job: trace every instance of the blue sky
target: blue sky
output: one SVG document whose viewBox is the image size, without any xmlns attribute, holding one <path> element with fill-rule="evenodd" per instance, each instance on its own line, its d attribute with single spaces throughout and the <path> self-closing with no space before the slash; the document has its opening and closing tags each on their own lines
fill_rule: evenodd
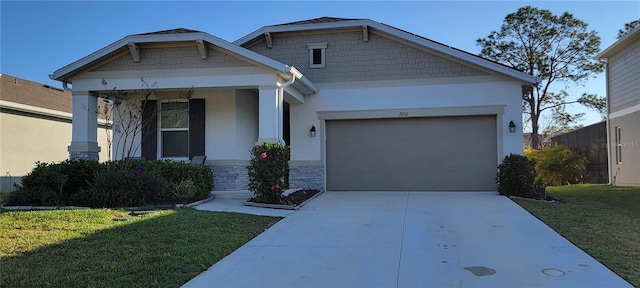
<svg viewBox="0 0 640 288">
<path fill-rule="evenodd" d="M 617 32 L 625 23 L 640 18 L 640 1 L 400 1 L 179 1 L 12 1 L 0 0 L 0 73 L 7 74 L 58 87 L 62 84 L 47 77 L 52 72 L 128 35 L 182 27 L 206 32 L 231 42 L 264 26 L 320 17 L 369 18 L 475 54 L 480 51 L 474 40 L 487 36 L 493 30 L 498 30 L 507 14 L 514 12 L 520 7 L 527 5 L 549 10 L 556 14 L 568 12 L 589 24 L 589 29 L 597 31 L 602 39 L 601 50 L 615 42 Z M 605 95 L 604 75 L 600 75 L 583 86 L 571 86 L 566 89 L 574 99 L 584 92 Z M 600 121 L 600 115 L 575 105 L 570 111 L 587 112 L 589 116 L 581 123 L 586 125 Z"/>
</svg>

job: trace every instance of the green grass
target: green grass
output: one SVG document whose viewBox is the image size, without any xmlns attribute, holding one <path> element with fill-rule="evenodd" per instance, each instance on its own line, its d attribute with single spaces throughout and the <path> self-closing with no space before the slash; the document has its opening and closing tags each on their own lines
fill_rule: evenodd
<svg viewBox="0 0 640 288">
<path fill-rule="evenodd" d="M 547 187 L 548 193 L 564 201 L 564 203 L 547 203 L 524 200 L 516 200 L 516 202 L 560 234 L 622 277 L 636 287 L 640 287 L 640 187 L 614 187 L 603 185 L 574 185 L 568 186 Z"/>
<path fill-rule="evenodd" d="M 93 210 L 7 212 L 0 214 L 0 287 L 177 287 L 191 279 L 278 221 L 280 218 L 233 213 L 199 211 L 190 209 L 170 210 L 125 221 L 112 221 L 113 217 L 126 212 L 122 210 Z"/>
</svg>

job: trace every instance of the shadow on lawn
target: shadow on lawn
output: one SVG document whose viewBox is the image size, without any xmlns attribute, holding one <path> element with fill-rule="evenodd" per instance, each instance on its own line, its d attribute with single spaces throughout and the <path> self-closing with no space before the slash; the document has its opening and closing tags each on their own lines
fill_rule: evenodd
<svg viewBox="0 0 640 288">
<path fill-rule="evenodd" d="M 191 279 L 275 223 L 280 218 L 255 216 L 246 214 L 207 212 L 188 209 L 175 211 L 164 215 L 141 219 L 127 220 L 126 224 L 92 233 L 80 238 L 69 240 L 13 257 L 3 257 L 0 267 L 0 287 L 177 287 Z M 51 233 L 66 233 L 58 230 Z M 23 241 L 30 241 L 27 235 Z"/>
</svg>

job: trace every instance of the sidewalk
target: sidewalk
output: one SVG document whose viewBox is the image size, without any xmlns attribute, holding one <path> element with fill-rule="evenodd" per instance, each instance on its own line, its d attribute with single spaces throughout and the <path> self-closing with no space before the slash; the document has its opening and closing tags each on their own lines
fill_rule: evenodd
<svg viewBox="0 0 640 288">
<path fill-rule="evenodd" d="M 246 206 L 242 205 L 250 198 L 253 197 L 253 193 L 245 190 L 238 191 L 214 191 L 215 199 L 205 203 L 193 207 L 198 210 L 209 211 L 232 212 L 243 213 L 255 215 L 281 217 L 286 217 L 295 211 L 293 210 L 288 210 L 265 208 Z"/>
</svg>

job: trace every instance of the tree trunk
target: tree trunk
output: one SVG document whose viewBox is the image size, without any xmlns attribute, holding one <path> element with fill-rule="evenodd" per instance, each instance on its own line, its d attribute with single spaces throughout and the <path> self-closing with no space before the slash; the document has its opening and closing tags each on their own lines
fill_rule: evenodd
<svg viewBox="0 0 640 288">
<path fill-rule="evenodd" d="M 539 149 L 540 147 L 539 135 L 538 133 L 539 127 L 538 125 L 539 115 L 535 114 L 532 113 L 531 118 L 532 127 L 531 140 L 531 148 L 534 149 Z"/>
</svg>

